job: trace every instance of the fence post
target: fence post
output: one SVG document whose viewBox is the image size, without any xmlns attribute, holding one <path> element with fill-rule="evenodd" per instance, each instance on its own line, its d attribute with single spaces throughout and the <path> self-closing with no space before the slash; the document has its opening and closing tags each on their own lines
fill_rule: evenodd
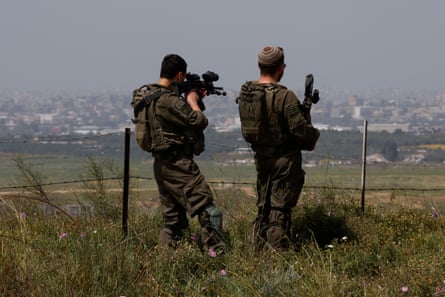
<svg viewBox="0 0 445 297">
<path fill-rule="evenodd" d="M 130 128 L 125 128 L 125 140 L 124 163 L 123 184 L 123 188 L 122 211 L 122 228 L 124 239 L 127 235 L 128 231 L 128 206 L 129 184 L 129 171 L 130 141 Z"/>
<path fill-rule="evenodd" d="M 362 164 L 361 185 L 361 211 L 363 215 L 365 211 L 365 193 L 366 173 L 366 158 L 367 138 L 367 120 L 364 120 L 363 127 L 363 134 L 362 155 Z"/>
</svg>

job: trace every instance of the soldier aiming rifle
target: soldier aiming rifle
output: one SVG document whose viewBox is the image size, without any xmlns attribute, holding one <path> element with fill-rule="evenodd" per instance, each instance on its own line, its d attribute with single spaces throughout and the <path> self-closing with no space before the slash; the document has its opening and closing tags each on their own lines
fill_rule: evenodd
<svg viewBox="0 0 445 297">
<path fill-rule="evenodd" d="M 169 54 L 164 57 L 161 66 L 159 81 L 135 90 L 132 105 L 135 109 L 136 138 L 143 149 L 151 153 L 154 159 L 153 170 L 160 197 L 160 208 L 163 219 L 164 225 L 159 234 L 159 244 L 175 248 L 189 225 L 189 218 L 197 218 L 201 228 L 201 241 L 204 249 L 217 254 L 223 253 L 225 245 L 222 236 L 223 227 L 221 210 L 214 204 L 212 192 L 197 164 L 194 160 L 194 156 L 204 151 L 204 130 L 208 125 L 208 120 L 202 111 L 203 107 L 199 106 L 204 96 L 212 94 L 221 95 L 225 94 L 221 88 L 213 86 L 213 82 L 218 80 L 217 73 L 207 72 L 202 75 L 202 81 L 198 75 L 187 74 L 187 62 L 177 54 Z"/>
<path fill-rule="evenodd" d="M 197 92 L 201 98 L 198 103 L 201 109 L 201 111 L 205 111 L 205 106 L 202 100 L 203 97 L 210 95 L 226 96 L 226 93 L 222 87 L 214 86 L 214 82 L 218 81 L 219 77 L 217 73 L 211 71 L 207 71 L 200 76 L 195 73 L 187 73 L 184 82 L 176 83 L 173 87 L 175 91 L 178 96 L 183 97 L 189 92 L 193 90 Z"/>
</svg>

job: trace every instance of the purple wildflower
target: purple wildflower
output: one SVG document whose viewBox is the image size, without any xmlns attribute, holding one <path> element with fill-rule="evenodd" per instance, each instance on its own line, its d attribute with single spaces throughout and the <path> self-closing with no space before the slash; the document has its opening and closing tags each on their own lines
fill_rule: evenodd
<svg viewBox="0 0 445 297">
<path fill-rule="evenodd" d="M 68 237 L 68 233 L 64 233 L 66 232 L 62 233 L 59 235 L 59 238 L 63 239 L 64 238 Z"/>
<path fill-rule="evenodd" d="M 226 269 L 222 269 L 220 272 L 220 276 L 223 277 L 227 275 L 227 270 Z"/>
<path fill-rule="evenodd" d="M 208 253 L 210 257 L 216 257 L 217 255 L 216 251 L 212 250 L 214 249 L 209 249 Z"/>
<path fill-rule="evenodd" d="M 439 212 L 434 208 L 436 207 L 431 207 L 432 217 L 439 217 L 440 216 Z"/>
<path fill-rule="evenodd" d="M 402 286 L 401 289 L 402 292 L 407 293 L 409 289 L 408 290 L 408 286 Z"/>
</svg>

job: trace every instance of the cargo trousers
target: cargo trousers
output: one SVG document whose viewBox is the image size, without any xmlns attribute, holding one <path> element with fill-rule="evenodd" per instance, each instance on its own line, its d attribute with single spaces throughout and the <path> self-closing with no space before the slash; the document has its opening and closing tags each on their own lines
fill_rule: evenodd
<svg viewBox="0 0 445 297">
<path fill-rule="evenodd" d="M 258 197 L 257 202 L 258 213 L 254 223 L 253 238 L 253 246 L 255 252 L 272 249 L 279 250 L 284 250 L 289 248 L 290 241 L 289 239 L 292 220 L 291 215 L 292 209 L 296 206 L 304 184 L 305 177 L 305 173 L 302 167 L 302 162 L 301 151 L 297 151 L 279 156 L 262 156 L 258 154 L 255 155 L 255 161 L 257 173 L 257 193 Z"/>
<path fill-rule="evenodd" d="M 222 237 L 209 223 L 209 216 L 205 208 L 213 204 L 213 196 L 209 186 L 196 163 L 193 159 L 191 154 L 177 154 L 169 152 L 159 154 L 152 154 L 155 158 L 154 165 L 154 173 L 160 196 L 160 207 L 164 222 L 164 226 L 160 232 L 159 239 L 160 244 L 166 245 L 174 247 L 181 238 L 183 231 L 189 227 L 188 216 L 193 217 L 197 216 L 201 226 L 201 239 L 204 245 L 207 249 L 220 250 L 224 248 Z"/>
</svg>

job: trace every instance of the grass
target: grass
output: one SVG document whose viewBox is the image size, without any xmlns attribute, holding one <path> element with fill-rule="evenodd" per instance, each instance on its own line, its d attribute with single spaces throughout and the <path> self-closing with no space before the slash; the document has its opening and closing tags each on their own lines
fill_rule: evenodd
<svg viewBox="0 0 445 297">
<path fill-rule="evenodd" d="M 158 233 L 163 223 L 156 207 L 156 193 L 152 180 L 132 180 L 128 235 L 123 237 L 119 213 L 121 192 L 115 190 L 117 183 L 95 183 L 76 188 L 78 202 L 95 202 L 96 211 L 73 217 L 55 207 L 61 202 L 56 189 L 46 189 L 49 201 L 37 201 L 36 194 L 18 191 L 1 197 L 0 205 L 0 296 L 235 296 L 445 296 L 445 219 L 440 215 L 445 208 L 440 199 L 432 200 L 425 194 L 413 197 L 409 191 L 402 194 L 381 191 L 383 197 L 372 196 L 363 215 L 359 209 L 359 200 L 355 191 L 337 189 L 342 172 L 329 169 L 328 180 L 322 171 L 318 172 L 308 169 L 308 182 L 323 181 L 324 188 L 306 188 L 293 214 L 292 239 L 294 249 L 283 253 L 270 252 L 257 256 L 252 255 L 250 240 L 252 223 L 255 216 L 255 198 L 252 194 L 253 184 L 222 185 L 212 184 L 217 204 L 223 209 L 224 227 L 228 250 L 224 256 L 210 257 L 193 234 L 199 234 L 198 222 L 193 219 L 187 235 L 175 251 L 157 246 Z M 203 172 L 216 180 L 218 171 L 230 181 L 242 180 L 233 172 L 247 174 L 252 168 L 219 168 L 203 165 Z M 90 161 L 87 166 L 88 177 L 99 177 L 109 174 L 113 166 Z M 376 179 L 385 181 L 399 171 L 389 168 L 384 172 L 375 172 Z M 418 179 L 431 182 L 423 186 L 434 188 L 438 177 L 424 178 L 426 171 Z M 244 182 L 252 179 L 254 175 L 246 175 Z"/>
<path fill-rule="evenodd" d="M 197 223 L 192 221 L 189 235 L 175 251 L 157 246 L 157 238 L 162 222 L 158 212 L 139 213 L 132 204 L 127 238 L 123 239 L 120 222 L 112 217 L 91 215 L 72 219 L 60 212 L 49 215 L 41 211 L 38 202 L 3 199 L 0 226 L 0 296 L 403 296 L 437 296 L 445 287 L 445 219 L 431 215 L 431 210 L 400 207 L 396 210 L 368 207 L 364 216 L 346 195 L 304 197 L 294 212 L 293 241 L 299 249 L 280 254 L 270 253 L 254 257 L 251 252 L 249 236 L 254 215 L 253 199 L 234 189 L 217 190 L 217 202 L 224 211 L 226 238 L 230 246 L 225 256 L 212 258 L 203 251 L 199 241 L 192 239 L 192 234 L 199 234 Z"/>
</svg>

